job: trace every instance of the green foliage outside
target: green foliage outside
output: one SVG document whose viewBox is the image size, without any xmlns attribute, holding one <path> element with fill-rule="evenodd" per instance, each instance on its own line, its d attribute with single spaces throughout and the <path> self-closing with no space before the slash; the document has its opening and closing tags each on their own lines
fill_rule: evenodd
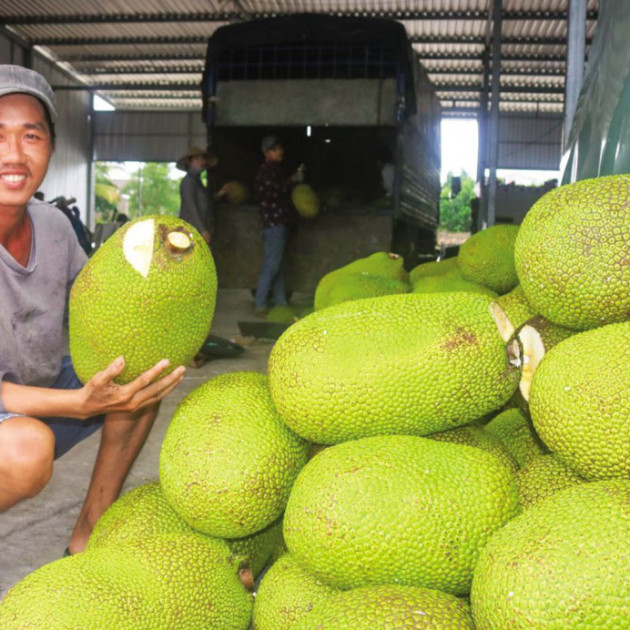
<svg viewBox="0 0 630 630">
<path fill-rule="evenodd" d="M 120 193 L 117 187 L 109 178 L 109 168 L 107 164 L 103 162 L 96 162 L 94 166 L 95 168 L 95 205 L 97 221 L 106 221 L 112 219 L 117 207 L 117 202 L 120 197 Z"/>
<path fill-rule="evenodd" d="M 147 214 L 162 214 L 178 216 L 180 204 L 179 193 L 179 182 L 169 178 L 169 165 L 165 163 L 154 163 L 145 164 L 134 173 L 127 184 L 123 187 L 122 192 L 129 195 L 128 215 L 130 219 Z"/>
<path fill-rule="evenodd" d="M 453 173 L 449 172 L 446 181 L 442 187 L 440 199 L 440 230 L 450 232 L 466 232 L 471 230 L 471 201 L 475 195 L 474 189 L 475 185 L 475 181 L 464 172 L 461 173 L 461 189 L 457 196 L 452 197 L 452 183 Z"/>
</svg>

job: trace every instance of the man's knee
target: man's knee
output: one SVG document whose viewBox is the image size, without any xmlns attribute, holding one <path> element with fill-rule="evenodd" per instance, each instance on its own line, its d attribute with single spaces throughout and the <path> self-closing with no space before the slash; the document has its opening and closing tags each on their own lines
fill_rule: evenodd
<svg viewBox="0 0 630 630">
<path fill-rule="evenodd" d="M 25 498 L 37 495 L 48 483 L 52 475 L 54 455 L 55 439 L 52 430 L 42 422 L 33 418 L 22 417 L 9 419 L 5 421 L 0 432 L 0 470 L 5 480 L 13 486 L 13 491 Z"/>
</svg>

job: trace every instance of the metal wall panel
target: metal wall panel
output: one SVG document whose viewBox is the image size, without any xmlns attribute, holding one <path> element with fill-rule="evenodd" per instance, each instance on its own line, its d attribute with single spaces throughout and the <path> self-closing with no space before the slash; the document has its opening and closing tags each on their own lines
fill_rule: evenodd
<svg viewBox="0 0 630 630">
<path fill-rule="evenodd" d="M 561 156 L 562 115 L 538 115 L 528 116 L 509 114 L 502 114 L 499 123 L 499 159 L 498 168 L 511 169 L 558 170 Z"/>
<path fill-rule="evenodd" d="M 114 112 L 96 112 L 95 117 L 95 159 L 102 161 L 161 161 L 174 162 L 190 145 L 206 146 L 206 131 L 199 112 L 190 113 L 184 112 L 144 112 L 116 111 Z"/>
</svg>

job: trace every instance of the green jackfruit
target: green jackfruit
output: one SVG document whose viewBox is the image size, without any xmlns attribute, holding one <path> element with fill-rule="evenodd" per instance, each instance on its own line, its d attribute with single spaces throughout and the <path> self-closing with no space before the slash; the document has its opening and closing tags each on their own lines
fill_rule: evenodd
<svg viewBox="0 0 630 630">
<path fill-rule="evenodd" d="M 285 323 L 289 324 L 293 323 L 299 319 L 297 312 L 293 307 L 286 305 L 279 305 L 272 307 L 267 315 L 267 321 L 279 323 Z"/>
<path fill-rule="evenodd" d="M 225 542 L 194 534 L 153 535 L 121 546 L 99 548 L 46 565 L 27 576 L 10 591 L 0 607 L 0 626 L 5 630 L 41 629 L 60 630 L 100 630 L 104 628 L 127 630 L 151 630 L 159 628 L 246 630 L 249 626 L 253 607 L 252 597 L 239 582 L 236 563 Z"/>
<path fill-rule="evenodd" d="M 494 534 L 482 552 L 475 571 L 471 594 L 473 614 L 477 630 L 508 629 L 582 630 L 627 628 L 630 614 L 630 481 L 620 479 L 581 484 L 561 491 L 534 505 Z"/>
<path fill-rule="evenodd" d="M 517 285 L 514 289 L 498 298 L 497 302 L 505 312 L 507 317 L 512 325 L 517 329 L 526 322 L 536 316 L 535 312 L 529 304 L 521 286 Z"/>
<path fill-rule="evenodd" d="M 485 429 L 489 432 L 500 438 L 517 463 L 521 467 L 525 466 L 537 456 L 544 452 L 544 446 L 541 442 L 527 416 L 519 408 L 509 408 L 496 415 L 490 422 L 485 425 Z"/>
<path fill-rule="evenodd" d="M 327 293 L 324 300 L 316 300 L 317 308 L 320 309 L 349 301 L 395 294 L 408 293 L 410 289 L 409 284 L 395 278 L 365 273 L 345 273 L 336 277 L 334 284 Z"/>
<path fill-rule="evenodd" d="M 300 566 L 291 554 L 287 553 L 271 566 L 264 576 L 257 591 L 253 615 L 253 626 L 255 630 L 288 630 L 294 627 L 295 623 L 304 617 L 318 604 L 326 601 L 338 590 L 323 583 Z"/>
<path fill-rule="evenodd" d="M 522 507 L 526 509 L 565 488 L 587 482 L 582 477 L 565 465 L 556 455 L 550 453 L 536 456 L 523 468 L 518 472 L 516 477 L 519 493 L 519 500 Z"/>
<path fill-rule="evenodd" d="M 498 297 L 496 293 L 484 286 L 453 275 L 443 274 L 445 275 L 428 276 L 422 277 L 413 284 L 413 293 L 431 293 L 440 292 L 463 291 L 473 292 L 488 296 L 496 299 Z"/>
<path fill-rule="evenodd" d="M 573 469 L 588 480 L 630 476 L 630 375 L 630 322 L 610 325 L 573 335 L 552 348 L 544 357 L 534 375 L 529 399 L 530 411 L 535 429 L 548 447 Z"/>
<path fill-rule="evenodd" d="M 517 490 L 513 475 L 495 456 L 480 449 L 457 444 L 442 443 L 421 437 L 397 435 L 366 438 L 329 447 L 315 456 L 299 474 L 284 515 L 284 537 L 289 550 L 303 567 L 330 585 L 344 589 L 372 585 L 396 583 L 432 588 L 455 594 L 467 594 L 478 554 L 492 533 L 517 514 L 518 508 Z"/>
<path fill-rule="evenodd" d="M 440 276 L 444 275 L 457 277 L 461 277 L 461 272 L 458 265 L 457 257 L 453 257 L 437 261 L 431 261 L 419 264 L 409 272 L 409 281 L 414 285 L 419 279 L 431 276 Z"/>
<path fill-rule="evenodd" d="M 410 586 L 391 585 L 353 589 L 331 597 L 329 601 L 318 605 L 302 620 L 293 626 L 293 630 L 374 630 L 378 628 L 389 629 L 436 630 L 475 630 L 469 605 L 454 596 L 434 590 Z"/>
<path fill-rule="evenodd" d="M 98 521 L 92 532 L 87 547 L 88 551 L 97 548 L 116 547 L 159 534 L 184 533 L 191 534 L 195 532 L 175 511 L 167 500 L 158 482 L 152 482 L 131 490 L 115 501 L 105 512 Z M 260 531 L 245 537 L 225 540 L 232 553 L 239 561 L 239 566 L 250 569 L 256 578 L 266 565 L 282 536 L 282 524 L 279 520 Z"/>
<path fill-rule="evenodd" d="M 387 296 L 341 304 L 316 312 L 292 325 L 279 339 L 272 350 L 268 366 L 269 381 L 274 402 L 283 420 L 297 433 L 311 442 L 329 444 L 371 435 L 394 433 L 428 434 L 465 424 L 503 405 L 517 388 L 521 369 L 512 365 L 496 321 L 491 299 L 474 293 L 449 293 Z"/>
<path fill-rule="evenodd" d="M 230 187 L 226 195 L 227 202 L 233 205 L 238 205 L 243 203 L 249 199 L 249 192 L 246 186 L 240 181 L 233 181 L 229 182 Z"/>
<path fill-rule="evenodd" d="M 305 218 L 312 218 L 318 215 L 320 210 L 320 198 L 310 185 L 302 183 L 295 186 L 292 191 L 292 202 L 299 215 Z"/>
<path fill-rule="evenodd" d="M 172 370 L 179 365 L 187 365 L 201 347 L 210 330 L 215 307 L 217 282 L 215 269 L 211 254 L 205 242 L 192 226 L 174 216 L 145 216 L 127 223 L 119 229 L 98 249 L 79 274 L 72 288 L 69 307 L 70 351 L 74 367 L 80 380 L 85 383 L 119 356 L 125 356 L 125 369 L 116 381 L 123 383 L 131 381 L 163 359 L 169 358 Z"/>
<path fill-rule="evenodd" d="M 259 531 L 281 516 L 297 473 L 306 462 L 308 444 L 284 425 L 272 403 L 266 376 L 251 372 L 238 372 L 219 375 L 202 384 L 185 397 L 176 409 L 163 442 L 160 457 L 160 480 L 165 496 L 176 511 L 194 529 L 213 536 L 228 538 L 242 537 Z"/>
<path fill-rule="evenodd" d="M 582 330 L 627 320 L 630 312 L 630 267 L 627 260 L 630 243 L 630 175 L 616 175 L 575 182 L 550 191 L 535 203 L 524 218 L 515 246 L 515 258 L 518 277 L 528 300 L 537 313 L 557 324 L 570 328 Z"/>
<path fill-rule="evenodd" d="M 514 244 L 520 226 L 499 224 L 485 229 L 472 235 L 460 247 L 458 258 L 458 264 L 464 279 L 483 285 L 500 294 L 505 294 L 515 288 L 518 282 L 514 260 Z"/>
<path fill-rule="evenodd" d="M 500 438 L 480 426 L 470 425 L 460 427 L 441 432 L 431 434 L 425 437 L 438 441 L 461 444 L 482 449 L 492 454 L 504 464 L 512 473 L 516 473 L 519 467 L 516 461 Z"/>
</svg>

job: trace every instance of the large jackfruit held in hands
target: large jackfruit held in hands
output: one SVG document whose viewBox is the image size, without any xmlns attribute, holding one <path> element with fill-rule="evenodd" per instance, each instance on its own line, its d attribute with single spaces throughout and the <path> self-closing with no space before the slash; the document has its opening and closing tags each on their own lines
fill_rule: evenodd
<svg viewBox="0 0 630 630">
<path fill-rule="evenodd" d="M 307 444 L 284 424 L 273 405 L 265 375 L 252 372 L 224 373 L 209 380 L 195 389 L 183 399 L 176 409 L 163 442 L 160 457 L 160 482 L 165 495 L 178 514 L 193 528 L 210 535 L 225 538 L 243 537 L 261 530 L 281 516 L 296 476 L 307 459 Z"/>
<path fill-rule="evenodd" d="M 337 594 L 325 602 L 314 607 L 313 611 L 295 625 L 292 630 L 363 630 L 390 629 L 429 630 L 475 630 L 469 604 L 454 596 L 434 590 L 410 586 L 393 585 L 358 588 Z"/>
<path fill-rule="evenodd" d="M 528 301 L 536 312 L 554 323 L 574 329 L 583 330 L 630 319 L 630 175 L 615 175 L 576 182 L 550 191 L 534 204 L 523 220 L 515 245 L 515 258 L 517 274 Z"/>
<path fill-rule="evenodd" d="M 512 472 L 493 455 L 480 449 L 458 444 L 442 443 L 421 437 L 396 435 L 365 438 L 329 447 L 315 456 L 300 473 L 288 502 L 284 518 L 284 536 L 288 548 L 302 566 L 330 585 L 344 589 L 370 585 L 398 583 L 432 588 L 455 594 L 464 594 L 468 592 L 479 553 L 491 535 L 518 513 L 517 487 Z"/>
<path fill-rule="evenodd" d="M 555 345 L 544 357 L 534 375 L 530 391 L 529 406 L 534 426 L 544 443 L 568 465 L 583 477 L 591 480 L 614 477 L 630 477 L 630 322 L 609 325 L 576 334 Z"/>
<path fill-rule="evenodd" d="M 217 284 L 214 262 L 206 243 L 193 227 L 176 217 L 155 215 L 140 218 L 123 225 L 98 249 L 79 274 L 71 290 L 69 307 L 70 352 L 77 375 L 85 383 L 119 356 L 125 357 L 125 369 L 117 379 L 119 383 L 129 382 L 165 358 L 170 360 L 170 369 L 188 364 L 203 344 L 209 332 L 214 314 Z"/>
<path fill-rule="evenodd" d="M 269 359 L 268 374 L 273 400 L 283 420 L 298 434 L 312 442 L 330 444 L 372 435 L 395 433 L 423 435 L 463 425 L 501 406 L 512 396 L 519 383 L 520 367 L 516 366 L 518 358 L 511 356 L 501 331 L 504 324 L 491 299 L 474 293 L 461 292 L 417 295 L 396 295 L 344 303 L 312 314 L 290 327 L 275 344 Z"/>
<path fill-rule="evenodd" d="M 487 287 L 499 294 L 504 294 L 515 288 L 518 283 L 514 259 L 514 245 L 520 226 L 499 224 L 485 229 L 472 235 L 461 245 L 457 259 L 459 268 L 464 279 Z"/>
<path fill-rule="evenodd" d="M 532 506 L 493 535 L 483 550 L 475 570 L 471 594 L 473 614 L 476 630 L 528 630 L 535 628 L 550 630 L 618 630 L 630 626 L 630 480 L 615 479 L 581 484 L 561 491 Z"/>
</svg>

